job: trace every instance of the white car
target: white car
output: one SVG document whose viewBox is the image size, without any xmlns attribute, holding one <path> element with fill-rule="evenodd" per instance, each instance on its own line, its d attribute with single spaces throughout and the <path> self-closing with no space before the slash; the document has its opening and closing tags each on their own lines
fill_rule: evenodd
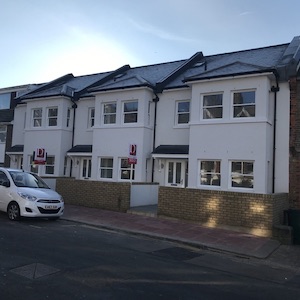
<svg viewBox="0 0 300 300">
<path fill-rule="evenodd" d="M 55 191 L 49 188 L 49 187 L 40 177 L 33 173 L 27 172 L 22 170 L 14 169 L 0 168 L 0 211 L 3 211 L 7 213 L 10 220 L 17 220 L 21 217 L 40 217 L 52 219 L 57 219 L 64 214 L 64 202 L 62 196 Z"/>
</svg>

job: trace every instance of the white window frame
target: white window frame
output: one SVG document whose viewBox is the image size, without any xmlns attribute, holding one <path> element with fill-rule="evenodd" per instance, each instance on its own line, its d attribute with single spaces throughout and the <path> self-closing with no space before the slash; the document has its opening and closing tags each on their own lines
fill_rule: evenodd
<svg viewBox="0 0 300 300">
<path fill-rule="evenodd" d="M 119 161 L 119 180 L 126 181 L 134 181 L 135 177 L 135 164 L 132 165 L 128 163 L 128 158 L 120 158 Z M 125 179 L 123 176 L 123 173 L 125 176 L 127 172 L 128 173 L 128 177 L 127 175 Z"/>
<path fill-rule="evenodd" d="M 254 89 L 251 89 L 247 90 L 238 90 L 232 91 L 232 116 L 234 119 L 249 118 L 255 118 L 256 114 L 256 90 Z M 233 103 L 235 102 L 235 95 L 240 93 L 254 93 L 254 102 L 245 103 L 237 104 Z M 254 115 L 251 115 L 247 109 L 247 107 L 251 107 L 252 105 L 254 108 Z M 242 108 L 240 112 L 236 115 L 235 110 L 236 108 L 240 108 L 241 107 Z"/>
<path fill-rule="evenodd" d="M 200 171 L 199 174 L 198 185 L 202 187 L 213 188 L 217 188 L 221 187 L 221 160 L 219 159 L 202 159 L 200 160 L 199 161 L 199 165 L 198 170 Z M 213 169 L 203 169 L 203 163 L 212 163 L 214 164 Z M 202 183 L 202 177 L 203 179 L 206 175 L 206 180 L 210 181 L 206 183 L 208 184 Z M 217 183 L 219 184 L 214 184 Z"/>
<path fill-rule="evenodd" d="M 201 119 L 204 120 L 221 120 L 223 117 L 223 92 L 213 92 L 215 93 L 203 94 L 201 98 L 202 99 L 201 104 L 202 109 L 201 110 Z M 221 104 L 215 104 L 209 105 L 205 104 L 205 99 L 211 97 L 215 97 L 217 96 L 221 96 Z M 220 109 L 221 113 L 221 116 L 214 117 L 214 116 L 211 112 L 216 109 Z"/>
<path fill-rule="evenodd" d="M 45 175 L 54 175 L 55 173 L 55 156 L 48 156 L 48 154 L 46 158 L 45 169 Z M 51 170 L 50 172 L 48 171 Z"/>
<path fill-rule="evenodd" d="M 113 179 L 113 174 L 114 158 L 112 157 L 100 157 L 99 160 L 99 177 L 102 179 L 109 180 Z M 101 165 L 104 160 L 111 160 L 112 162 L 112 166 Z M 104 171 L 107 175 L 107 172 L 111 171 L 111 177 L 108 177 L 102 176 L 102 171 Z"/>
<path fill-rule="evenodd" d="M 66 126 L 69 127 L 70 126 L 71 114 L 71 108 L 68 108 L 67 111 L 67 121 Z"/>
<path fill-rule="evenodd" d="M 102 107 L 103 117 L 103 124 L 107 125 L 116 124 L 117 120 L 117 102 L 115 101 L 111 101 L 113 102 L 109 102 L 103 103 Z M 106 107 L 115 107 L 115 111 L 106 111 Z"/>
<path fill-rule="evenodd" d="M 229 178 L 230 180 L 229 184 L 230 188 L 241 189 L 253 190 L 254 186 L 254 161 L 248 160 L 234 160 L 230 161 L 230 174 Z M 233 164 L 235 163 L 240 163 L 241 165 L 241 172 L 233 172 Z M 245 172 L 246 166 L 246 164 L 252 164 L 252 173 L 247 173 Z M 251 181 L 252 179 L 252 186 L 245 186 L 247 182 Z M 240 182 L 235 185 L 232 184 L 234 180 L 238 182 Z M 243 181 L 245 182 L 243 187 Z"/>
<path fill-rule="evenodd" d="M 134 100 L 130 101 L 124 101 L 122 104 L 122 123 L 125 124 L 134 124 L 138 123 L 138 111 L 139 101 L 137 100 Z M 132 110 L 128 111 L 125 112 L 125 108 L 126 104 L 132 104 L 130 103 L 135 103 L 137 104 L 137 108 L 136 110 Z M 135 115 L 137 116 L 133 119 L 136 121 L 127 122 L 127 121 L 125 122 L 126 117 L 130 116 L 128 115 Z"/>
<path fill-rule="evenodd" d="M 191 101 L 189 100 L 179 100 L 177 101 L 176 102 L 176 118 L 175 123 L 177 126 L 181 126 L 188 125 L 190 120 L 190 111 Z M 179 106 L 183 103 L 187 103 L 189 104 L 188 107 L 189 108 L 188 111 L 180 111 Z M 186 116 L 187 114 L 188 121 L 186 122 L 179 122 L 180 117 L 182 116 Z"/>
<path fill-rule="evenodd" d="M 6 143 L 7 131 L 7 126 L 5 125 L 0 125 L 0 143 Z"/>
<path fill-rule="evenodd" d="M 47 107 L 47 126 L 50 127 L 57 127 L 58 125 L 58 106 L 54 106 L 52 107 Z M 56 115 L 49 115 L 49 114 L 51 110 L 56 110 Z M 51 125 L 52 120 L 53 121 L 56 121 L 56 124 L 55 125 Z"/>
<path fill-rule="evenodd" d="M 89 107 L 88 110 L 88 128 L 92 128 L 95 124 L 95 107 Z"/>
<path fill-rule="evenodd" d="M 32 127 L 42 127 L 43 121 L 43 109 L 41 108 L 33 108 L 32 111 Z M 36 111 L 40 111 L 41 113 L 41 115 L 39 116 L 35 116 L 35 113 Z"/>
</svg>

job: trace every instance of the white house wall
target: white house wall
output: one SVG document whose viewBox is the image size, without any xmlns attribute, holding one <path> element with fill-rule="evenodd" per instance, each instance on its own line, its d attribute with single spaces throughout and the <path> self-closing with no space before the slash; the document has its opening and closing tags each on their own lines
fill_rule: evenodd
<svg viewBox="0 0 300 300">
<path fill-rule="evenodd" d="M 24 143 L 24 135 L 26 111 L 26 105 L 18 105 L 14 110 L 13 132 L 12 139 L 12 145 L 23 145 Z"/>
<path fill-rule="evenodd" d="M 176 103 L 179 101 L 191 100 L 191 88 L 180 90 L 179 89 L 173 90 L 169 90 L 164 91 L 159 97 L 160 99 L 157 105 L 157 114 L 156 137 L 156 147 L 160 145 L 189 145 L 189 124 L 184 124 L 176 125 Z M 192 104 L 190 109 L 193 110 Z"/>
<path fill-rule="evenodd" d="M 152 144 L 153 140 L 153 115 L 154 111 L 153 94 L 149 89 L 142 89 L 136 89 L 104 93 L 100 93 L 96 96 L 95 105 L 95 125 L 93 129 L 93 147 L 92 170 L 92 177 L 99 179 L 99 161 L 100 157 L 112 157 L 114 160 L 113 181 L 119 181 L 119 168 L 120 158 L 127 158 L 129 155 L 129 147 L 131 143 L 137 145 L 137 163 L 135 166 L 135 181 L 140 182 L 150 181 L 149 161 L 153 148 Z M 132 100 L 138 100 L 138 119 L 137 123 L 122 124 L 122 105 L 124 101 L 129 101 Z M 103 124 L 102 115 L 103 117 L 102 107 L 103 103 L 115 101 L 117 102 L 116 124 Z"/>
<path fill-rule="evenodd" d="M 59 176 L 63 174 L 64 160 L 67 151 L 71 148 L 72 134 L 72 112 L 69 127 L 67 127 L 67 109 L 71 107 L 72 104 L 69 99 L 59 98 L 52 98 L 51 101 L 47 99 L 30 101 L 27 103 L 26 118 L 25 139 L 26 143 L 24 145 L 24 169 L 29 169 L 29 156 L 38 148 L 44 148 L 46 151 L 48 156 L 55 156 L 55 173 L 54 175 Z M 46 112 L 48 107 L 58 107 L 57 126 L 51 127 L 46 126 L 46 118 L 47 120 Z M 32 108 L 43 108 L 43 122 L 41 127 L 32 127 Z"/>
<path fill-rule="evenodd" d="M 288 194 L 289 190 L 289 135 L 290 125 L 289 121 L 290 117 L 290 94 L 289 85 L 286 81 L 286 83 L 279 83 L 280 90 L 277 94 L 277 112 L 276 133 L 277 131 L 276 140 L 276 152 L 275 185 L 275 193 L 283 192 Z"/>
<path fill-rule="evenodd" d="M 91 108 L 95 108 L 95 99 L 93 98 L 81 98 L 77 103 L 75 122 L 75 129 L 76 127 L 74 138 L 74 145 L 90 145 L 92 144 L 93 134 L 93 129 L 89 126 L 88 121 L 89 123 L 89 111 Z"/>
<path fill-rule="evenodd" d="M 221 186 L 215 188 L 225 190 L 238 190 L 230 187 L 230 165 L 232 160 L 250 161 L 254 161 L 254 187 L 250 190 L 255 193 L 271 193 L 271 182 L 269 179 L 272 174 L 272 161 L 273 151 L 272 147 L 273 133 L 272 126 L 270 122 L 270 115 L 268 111 L 275 103 L 268 104 L 271 100 L 270 93 L 271 82 L 267 76 L 258 76 L 258 77 L 221 80 L 213 82 L 204 82 L 192 84 L 192 105 L 190 127 L 189 177 L 188 187 L 205 188 L 213 188 L 199 185 L 200 180 L 199 176 L 200 170 L 199 162 L 203 159 L 208 160 L 221 160 Z M 256 93 L 256 114 L 254 118 L 232 118 L 232 95 L 233 91 L 248 90 L 255 89 Z M 223 118 L 205 120 L 201 118 L 201 98 L 203 94 L 223 92 Z M 278 139 L 278 144 L 289 135 L 285 123 L 281 127 Z M 287 121 L 288 119 L 286 101 L 278 109 L 283 110 Z M 284 165 L 288 160 L 288 156 L 285 149 L 279 149 L 285 158 Z M 288 176 L 288 172 L 287 167 L 283 168 L 284 176 Z M 286 91 L 283 90 L 279 96 L 286 95 Z M 284 183 L 280 190 L 285 192 Z"/>
</svg>

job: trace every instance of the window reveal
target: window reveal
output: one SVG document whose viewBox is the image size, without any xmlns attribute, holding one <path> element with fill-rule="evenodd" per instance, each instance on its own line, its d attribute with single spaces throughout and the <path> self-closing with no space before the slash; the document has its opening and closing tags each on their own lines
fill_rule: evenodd
<svg viewBox="0 0 300 300">
<path fill-rule="evenodd" d="M 115 102 L 113 103 L 105 103 L 103 106 L 103 114 L 104 124 L 115 124 L 116 122 L 116 110 L 117 106 Z"/>
<path fill-rule="evenodd" d="M 233 187 L 246 188 L 253 188 L 254 180 L 253 170 L 254 164 L 253 162 L 243 161 L 233 161 L 231 165 L 231 186 Z"/>
<path fill-rule="evenodd" d="M 221 161 L 201 161 L 200 166 L 200 184 L 203 185 L 220 186 L 221 180 L 221 172 L 220 174 Z"/>
<path fill-rule="evenodd" d="M 33 127 L 41 127 L 42 125 L 42 108 L 36 108 L 38 109 L 33 109 Z"/>
<path fill-rule="evenodd" d="M 234 118 L 249 117 L 255 117 L 255 91 L 247 91 L 243 92 L 235 92 L 233 95 L 233 114 Z"/>
<path fill-rule="evenodd" d="M 100 177 L 103 178 L 113 178 L 113 158 L 101 158 L 100 163 Z"/>
<path fill-rule="evenodd" d="M 57 107 L 51 107 L 53 108 L 48 108 L 48 126 L 57 126 L 58 109 Z"/>
<path fill-rule="evenodd" d="M 181 101 L 177 102 L 177 124 L 185 124 L 189 123 L 190 111 L 190 102 L 188 101 Z"/>
<path fill-rule="evenodd" d="M 133 101 L 129 102 L 125 102 L 123 106 L 123 108 L 124 120 L 123 118 L 124 123 L 137 123 L 138 115 L 138 101 Z"/>
<path fill-rule="evenodd" d="M 130 179 L 134 180 L 135 174 L 135 167 L 134 163 L 132 166 L 128 163 L 128 158 L 122 158 L 120 164 L 121 162 L 120 171 L 120 178 L 126 180 L 130 180 Z"/>
<path fill-rule="evenodd" d="M 203 116 L 202 114 L 203 119 L 211 119 L 222 118 L 223 116 L 223 94 L 213 94 L 209 95 L 204 95 L 203 98 Z"/>
</svg>

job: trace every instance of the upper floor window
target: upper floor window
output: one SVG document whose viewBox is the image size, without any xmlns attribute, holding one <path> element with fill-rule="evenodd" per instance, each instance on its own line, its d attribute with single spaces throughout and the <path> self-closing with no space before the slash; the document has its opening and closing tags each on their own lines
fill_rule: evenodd
<svg viewBox="0 0 300 300">
<path fill-rule="evenodd" d="M 234 92 L 233 95 L 233 116 L 234 118 L 247 117 L 255 117 L 255 91 L 243 91 L 239 92 Z"/>
<path fill-rule="evenodd" d="M 89 107 L 88 118 L 88 128 L 90 128 L 94 126 L 95 120 L 95 108 L 91 107 L 90 109 Z"/>
<path fill-rule="evenodd" d="M 200 184 L 203 185 L 220 186 L 221 178 L 220 168 L 221 166 L 221 161 L 217 160 L 216 161 L 212 160 L 202 160 L 200 164 Z"/>
<path fill-rule="evenodd" d="M 0 94 L 0 109 L 9 109 L 10 107 L 11 94 L 10 93 L 6 93 L 4 94 Z"/>
<path fill-rule="evenodd" d="M 232 161 L 231 166 L 231 186 L 233 187 L 246 188 L 253 188 L 254 178 L 253 170 L 254 164 L 253 162 L 249 161 Z"/>
<path fill-rule="evenodd" d="M 70 125 L 71 110 L 72 109 L 68 108 L 67 113 L 67 121 L 66 126 L 69 127 Z"/>
<path fill-rule="evenodd" d="M 6 125 L 0 125 L 0 143 L 5 143 L 6 141 L 7 129 Z"/>
<path fill-rule="evenodd" d="M 208 95 L 204 95 L 203 98 L 203 116 L 202 114 L 203 119 L 211 119 L 222 118 L 223 116 L 223 94 L 212 94 Z"/>
<path fill-rule="evenodd" d="M 189 123 L 190 111 L 190 101 L 178 101 L 176 105 L 177 107 L 176 112 L 177 116 L 176 118 L 177 124 L 185 124 Z"/>
<path fill-rule="evenodd" d="M 58 109 L 57 107 L 50 107 L 52 108 L 48 108 L 48 126 L 57 126 Z"/>
<path fill-rule="evenodd" d="M 35 108 L 37 109 L 33 109 L 33 127 L 41 127 L 42 125 L 42 108 Z"/>
<path fill-rule="evenodd" d="M 116 112 L 117 106 L 116 102 L 111 102 L 113 103 L 107 103 L 103 104 L 103 116 L 104 124 L 115 124 L 116 122 Z"/>
<path fill-rule="evenodd" d="M 132 101 L 128 102 L 124 102 L 123 105 L 123 122 L 126 123 L 137 123 L 138 117 L 138 101 Z"/>
<path fill-rule="evenodd" d="M 109 178 L 109 179 L 113 178 L 113 158 L 101 158 L 100 161 L 100 178 Z"/>
</svg>

